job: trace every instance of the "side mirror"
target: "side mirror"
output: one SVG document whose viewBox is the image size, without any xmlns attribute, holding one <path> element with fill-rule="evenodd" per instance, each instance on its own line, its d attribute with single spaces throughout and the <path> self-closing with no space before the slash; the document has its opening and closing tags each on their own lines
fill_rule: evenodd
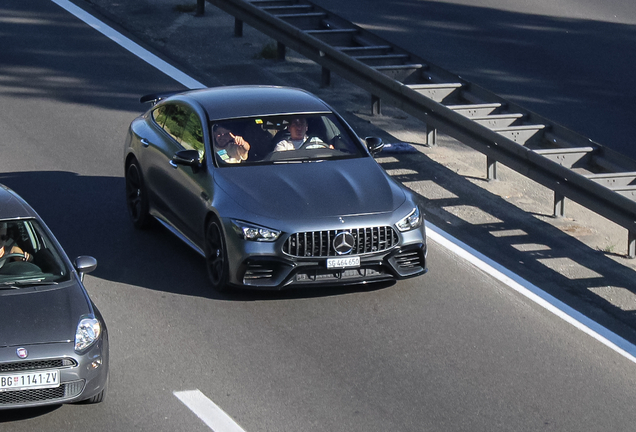
<svg viewBox="0 0 636 432">
<path fill-rule="evenodd" d="M 179 165 L 190 166 L 196 172 L 201 166 L 199 159 L 199 152 L 196 150 L 180 150 L 173 156 L 172 161 L 174 164 Z"/>
<path fill-rule="evenodd" d="M 383 143 L 381 138 L 377 137 L 366 137 L 365 140 L 368 149 L 372 156 L 375 156 L 376 154 L 381 152 L 384 146 L 384 143 Z"/>
<path fill-rule="evenodd" d="M 73 263 L 76 270 L 80 276 L 80 280 L 83 282 L 85 274 L 93 271 L 97 268 L 97 263 L 96 259 L 90 256 L 80 256 L 75 259 Z"/>
</svg>

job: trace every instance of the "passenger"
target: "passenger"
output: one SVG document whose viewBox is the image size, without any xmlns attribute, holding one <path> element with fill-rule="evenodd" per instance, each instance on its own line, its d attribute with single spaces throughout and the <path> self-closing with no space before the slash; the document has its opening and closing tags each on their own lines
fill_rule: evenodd
<svg viewBox="0 0 636 432">
<path fill-rule="evenodd" d="M 247 159 L 251 145 L 242 137 L 233 134 L 227 125 L 219 124 L 214 124 L 213 129 L 214 151 L 224 163 L 239 163 Z"/>
<path fill-rule="evenodd" d="M 12 254 L 20 254 L 24 257 L 14 257 L 8 259 L 14 261 L 22 260 L 23 261 L 33 261 L 33 256 L 15 245 L 15 240 L 8 235 L 8 224 L 5 222 L 0 222 L 0 267 L 7 263 L 7 259 L 2 259 L 5 255 Z"/>
<path fill-rule="evenodd" d="M 316 147 L 321 148 L 329 147 L 330 148 L 334 148 L 326 144 L 319 138 L 314 136 L 310 137 L 307 136 L 308 125 L 306 117 L 292 117 L 287 128 L 289 134 L 275 145 L 274 151 L 281 151 L 294 150 L 298 149 L 307 143 L 309 144 L 308 148 Z"/>
</svg>

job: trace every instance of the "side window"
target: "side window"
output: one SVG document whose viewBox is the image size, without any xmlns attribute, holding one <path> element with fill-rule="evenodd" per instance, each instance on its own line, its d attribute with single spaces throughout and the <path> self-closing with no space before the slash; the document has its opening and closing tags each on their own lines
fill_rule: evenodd
<svg viewBox="0 0 636 432">
<path fill-rule="evenodd" d="M 181 142 L 181 137 L 189 117 L 189 110 L 187 110 L 183 107 L 173 104 L 166 104 L 154 110 L 152 114 L 155 121 L 162 128 L 173 138 L 178 142 Z"/>
<path fill-rule="evenodd" d="M 163 128 L 165 123 L 166 117 L 166 105 L 163 105 L 152 111 L 152 116 L 156 124 Z"/>
<path fill-rule="evenodd" d="M 182 134 L 181 144 L 185 149 L 198 151 L 200 160 L 202 159 L 204 154 L 203 131 L 201 122 L 199 117 L 194 111 L 190 111 L 189 117 Z"/>
</svg>

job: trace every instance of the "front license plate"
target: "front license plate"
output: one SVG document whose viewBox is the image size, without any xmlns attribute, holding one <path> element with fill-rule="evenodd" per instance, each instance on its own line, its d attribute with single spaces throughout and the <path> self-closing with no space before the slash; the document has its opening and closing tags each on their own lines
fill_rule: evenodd
<svg viewBox="0 0 636 432">
<path fill-rule="evenodd" d="M 60 386 L 59 370 L 42 370 L 43 371 L 13 374 L 4 374 L 0 375 L 0 391 L 29 389 L 38 388 L 54 388 Z"/>
<path fill-rule="evenodd" d="M 333 258 L 327 259 L 327 268 L 332 269 L 345 268 L 360 267 L 360 256 L 349 256 L 351 257 Z"/>
</svg>

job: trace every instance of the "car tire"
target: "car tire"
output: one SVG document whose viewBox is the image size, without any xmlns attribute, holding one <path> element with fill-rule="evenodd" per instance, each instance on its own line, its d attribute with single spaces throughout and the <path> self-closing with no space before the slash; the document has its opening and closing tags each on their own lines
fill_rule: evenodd
<svg viewBox="0 0 636 432">
<path fill-rule="evenodd" d="M 95 404 L 100 403 L 104 401 L 106 396 L 108 384 L 107 386 L 107 382 L 106 384 L 102 390 L 97 394 L 87 399 L 81 401 L 79 404 Z"/>
<path fill-rule="evenodd" d="M 134 160 L 127 166 L 125 179 L 126 189 L 126 203 L 129 214 L 135 228 L 144 229 L 149 226 L 151 217 L 149 211 L 148 197 L 140 167 L 139 168 L 138 161 Z"/>
<path fill-rule="evenodd" d="M 219 221 L 215 219 L 208 223 L 205 234 L 205 254 L 206 268 L 211 285 L 218 292 L 223 292 L 227 290 L 227 285 L 229 273 L 229 266 L 223 231 Z"/>
<path fill-rule="evenodd" d="M 93 404 L 100 403 L 105 399 L 106 389 L 103 389 L 101 392 L 94 396 L 86 400 L 86 403 L 89 404 Z"/>
</svg>

